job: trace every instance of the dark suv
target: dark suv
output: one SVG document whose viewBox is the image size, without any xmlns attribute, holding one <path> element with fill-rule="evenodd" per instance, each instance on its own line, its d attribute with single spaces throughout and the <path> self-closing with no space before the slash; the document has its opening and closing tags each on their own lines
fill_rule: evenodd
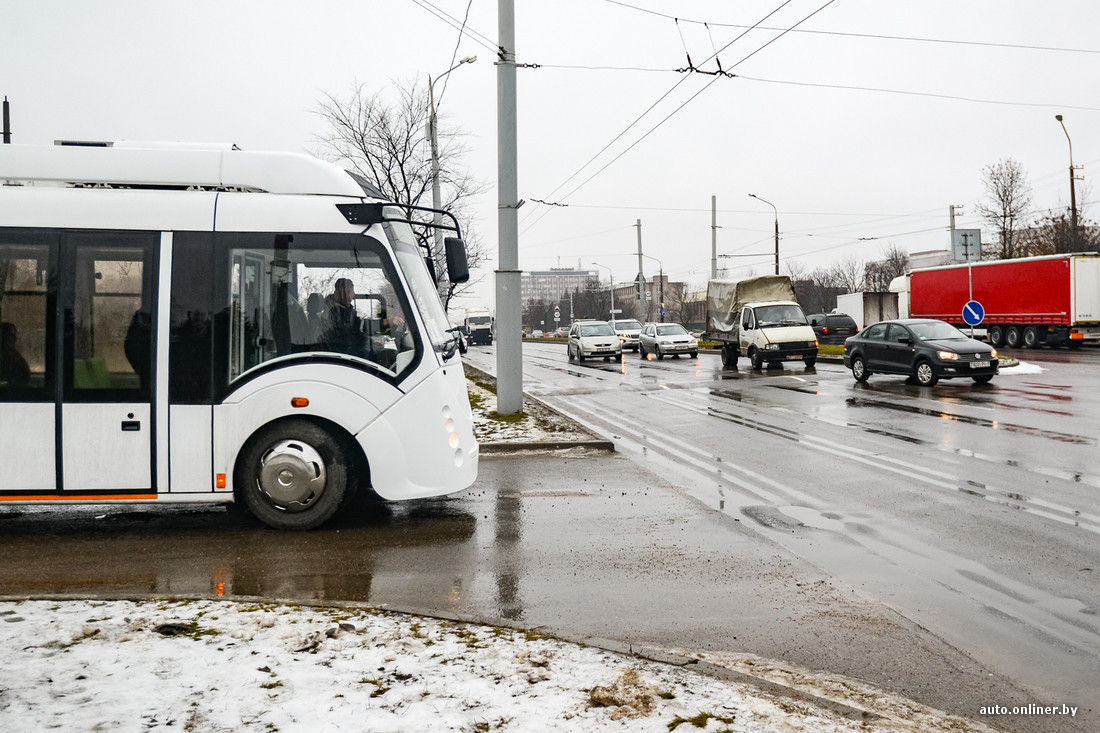
<svg viewBox="0 0 1100 733">
<path fill-rule="evenodd" d="M 835 313 L 822 313 L 806 316 L 809 323 L 813 328 L 819 344 L 843 344 L 845 339 L 856 334 L 859 330 L 853 318 L 845 314 Z"/>
</svg>

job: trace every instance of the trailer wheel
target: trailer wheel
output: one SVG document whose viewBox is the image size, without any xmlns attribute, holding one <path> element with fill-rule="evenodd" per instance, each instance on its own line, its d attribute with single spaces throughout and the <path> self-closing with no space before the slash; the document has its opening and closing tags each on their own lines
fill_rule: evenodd
<svg viewBox="0 0 1100 733">
<path fill-rule="evenodd" d="M 276 529 L 305 530 L 315 528 L 330 518 L 342 504 L 348 485 L 347 454 L 341 441 L 320 426 L 306 420 L 291 419 L 278 422 L 259 430 L 243 449 L 237 465 L 236 484 L 237 496 L 257 519 Z"/>
<path fill-rule="evenodd" d="M 722 362 L 723 367 L 729 369 L 735 369 L 739 358 L 739 352 L 736 348 L 729 344 L 723 344 L 721 348 Z"/>
<path fill-rule="evenodd" d="M 1021 341 L 1021 336 L 1020 329 L 1016 326 L 1010 326 L 1007 330 L 1005 336 L 1005 342 L 1007 347 L 1015 349 L 1020 347 Z"/>
<path fill-rule="evenodd" d="M 998 325 L 996 326 L 992 326 L 989 330 L 989 335 L 990 343 L 995 347 L 1002 347 L 1004 340 L 1004 329 Z"/>
<path fill-rule="evenodd" d="M 1039 333 L 1037 328 L 1033 326 L 1029 326 L 1024 329 L 1022 336 L 1024 347 L 1030 349 L 1040 348 L 1041 343 Z"/>
</svg>

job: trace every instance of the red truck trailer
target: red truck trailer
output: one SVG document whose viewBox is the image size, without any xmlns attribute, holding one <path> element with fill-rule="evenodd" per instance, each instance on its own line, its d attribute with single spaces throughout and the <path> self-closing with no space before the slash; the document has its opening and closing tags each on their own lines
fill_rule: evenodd
<svg viewBox="0 0 1100 733">
<path fill-rule="evenodd" d="M 1043 345 L 1074 347 L 1089 341 L 1100 341 L 1100 254 L 1063 254 L 1029 258 L 989 261 L 916 270 L 909 274 L 909 313 L 911 317 L 936 318 L 964 328 L 963 307 L 972 298 L 984 307 L 985 317 L 980 326 L 986 329 L 990 342 L 997 346 L 1036 348 Z"/>
</svg>

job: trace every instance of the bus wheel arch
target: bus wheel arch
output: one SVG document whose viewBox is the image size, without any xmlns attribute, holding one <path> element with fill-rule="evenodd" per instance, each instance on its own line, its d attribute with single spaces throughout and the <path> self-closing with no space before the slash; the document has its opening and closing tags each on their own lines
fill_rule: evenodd
<svg viewBox="0 0 1100 733">
<path fill-rule="evenodd" d="M 234 499 L 241 503 L 261 522 L 278 529 L 301 530 L 313 529 L 331 518 L 356 493 L 359 461 L 365 462 L 361 449 L 345 431 L 326 421 L 291 416 L 274 421 L 256 430 L 238 454 L 234 469 Z"/>
</svg>

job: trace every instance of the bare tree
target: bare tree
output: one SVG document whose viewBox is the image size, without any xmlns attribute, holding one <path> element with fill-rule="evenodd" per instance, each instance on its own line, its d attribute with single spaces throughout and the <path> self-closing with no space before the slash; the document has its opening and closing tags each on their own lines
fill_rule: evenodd
<svg viewBox="0 0 1100 733">
<path fill-rule="evenodd" d="M 828 312 L 836 306 L 837 295 L 846 292 L 844 288 L 837 285 L 836 273 L 833 268 L 817 268 L 811 272 L 801 275 L 796 281 L 792 278 L 797 300 L 806 313 L 817 313 Z"/>
<path fill-rule="evenodd" d="M 850 255 L 836 262 L 830 269 L 833 281 L 833 285 L 842 289 L 844 293 L 861 292 L 865 286 L 865 273 L 866 267 L 864 259 L 857 255 Z"/>
<path fill-rule="evenodd" d="M 909 254 L 895 244 L 891 244 L 884 249 L 882 259 L 867 263 L 865 270 L 865 285 L 867 290 L 871 292 L 887 292 L 891 281 L 907 272 L 909 268 Z"/>
<path fill-rule="evenodd" d="M 1100 227 L 1082 217 L 1078 218 L 1077 232 L 1073 231 L 1071 220 L 1064 213 L 1056 216 L 1051 212 L 1020 234 L 1021 248 L 1030 256 L 1095 251 L 1100 250 Z"/>
<path fill-rule="evenodd" d="M 1021 164 L 1009 157 L 997 163 L 987 165 L 983 170 L 983 182 L 988 200 L 979 204 L 979 212 L 990 228 L 997 232 L 998 242 L 985 253 L 1001 260 L 1027 255 L 1019 232 L 1032 201 L 1032 191 Z"/>
<path fill-rule="evenodd" d="M 429 221 L 428 217 L 407 207 L 431 205 L 432 171 L 430 143 L 426 135 L 429 106 L 428 91 L 415 80 L 396 87 L 398 100 L 393 101 L 381 92 L 369 93 L 363 85 L 357 85 L 345 96 L 326 93 L 317 110 L 329 125 L 327 131 L 318 137 L 323 157 L 353 170 L 377 188 L 383 197 L 402 207 L 410 221 Z M 438 126 L 441 207 L 456 215 L 461 223 L 471 270 L 489 261 L 491 254 L 471 225 L 469 210 L 474 197 L 486 190 L 487 184 L 474 178 L 463 166 L 462 159 L 467 151 L 460 130 Z M 479 281 L 481 277 L 473 277 L 465 284 L 448 283 L 442 294 L 445 306 Z M 431 247 L 436 273 L 446 273 L 445 254 Z"/>
</svg>

